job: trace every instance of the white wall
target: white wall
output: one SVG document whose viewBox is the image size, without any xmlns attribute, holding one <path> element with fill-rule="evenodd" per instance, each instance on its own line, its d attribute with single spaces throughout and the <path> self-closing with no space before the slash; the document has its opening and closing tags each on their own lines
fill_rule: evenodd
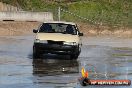
<svg viewBox="0 0 132 88">
<path fill-rule="evenodd" d="M 13 11 L 9 12 L 11 11 L 7 12 L 0 12 L 0 21 L 7 20 L 22 21 L 36 21 L 40 22 L 49 21 L 53 20 L 53 14 L 50 12 L 31 12 L 21 11 L 17 11 L 11 12 Z"/>
</svg>

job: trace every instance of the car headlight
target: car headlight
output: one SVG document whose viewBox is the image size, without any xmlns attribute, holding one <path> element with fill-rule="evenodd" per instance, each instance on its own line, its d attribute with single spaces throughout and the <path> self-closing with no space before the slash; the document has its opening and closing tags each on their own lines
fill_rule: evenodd
<svg viewBox="0 0 132 88">
<path fill-rule="evenodd" d="M 75 42 L 65 42 L 62 44 L 67 45 L 77 45 L 77 43 Z"/>
<path fill-rule="evenodd" d="M 33 42 L 38 43 L 47 43 L 47 40 L 43 40 L 37 39 Z"/>
</svg>

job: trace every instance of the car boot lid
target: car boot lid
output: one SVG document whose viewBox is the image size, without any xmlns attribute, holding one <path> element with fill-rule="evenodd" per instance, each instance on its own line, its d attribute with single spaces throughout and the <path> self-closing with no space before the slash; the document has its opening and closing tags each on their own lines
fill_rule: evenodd
<svg viewBox="0 0 132 88">
<path fill-rule="evenodd" d="M 65 34 L 59 33 L 37 33 L 36 39 L 44 40 L 48 40 L 59 41 L 70 42 L 74 42 L 79 43 L 79 40 L 78 35 Z"/>
</svg>

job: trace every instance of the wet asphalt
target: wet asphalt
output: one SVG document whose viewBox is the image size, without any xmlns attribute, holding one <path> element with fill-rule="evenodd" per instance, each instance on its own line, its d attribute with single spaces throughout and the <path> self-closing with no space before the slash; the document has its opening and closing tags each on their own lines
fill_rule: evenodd
<svg viewBox="0 0 132 88">
<path fill-rule="evenodd" d="M 77 60 L 69 60 L 69 56 L 51 55 L 44 55 L 37 59 L 33 59 L 32 56 L 32 48 L 34 36 L 11 36 L 9 37 L 5 36 L 1 36 L 0 39 L 0 88 L 82 88 L 82 87 L 78 81 L 78 79 L 81 75 L 80 71 L 82 67 L 86 67 L 84 68 L 89 71 L 89 78 L 92 79 L 127 79 L 132 80 L 132 39 L 124 39 L 109 37 L 83 37 L 82 40 L 83 44 L 82 48 L 82 52 Z M 131 88 L 132 86 L 88 86 L 84 88 Z"/>
</svg>

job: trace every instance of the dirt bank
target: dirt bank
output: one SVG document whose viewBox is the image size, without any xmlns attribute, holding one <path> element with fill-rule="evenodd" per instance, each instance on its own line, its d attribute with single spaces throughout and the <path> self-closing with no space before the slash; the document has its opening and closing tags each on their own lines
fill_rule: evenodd
<svg viewBox="0 0 132 88">
<path fill-rule="evenodd" d="M 32 30 L 38 27 L 40 23 L 36 22 L 0 22 L 0 36 L 14 35 L 27 35 L 32 34 Z"/>
<path fill-rule="evenodd" d="M 121 27 L 119 28 L 116 27 L 112 28 L 104 26 L 97 26 L 91 25 L 84 23 L 78 23 L 78 26 L 81 32 L 83 32 L 86 37 L 87 35 L 90 36 L 105 35 L 109 35 L 121 37 L 132 37 L 132 29 L 128 28 Z M 0 22 L 0 36 L 13 35 L 26 35 L 33 34 L 32 31 L 34 29 L 38 27 L 40 23 L 38 22 Z"/>
<path fill-rule="evenodd" d="M 79 27 L 81 30 L 82 33 L 83 31 L 84 35 L 94 36 L 98 36 L 100 35 L 103 36 L 101 35 L 105 36 L 109 36 L 107 35 L 111 36 L 124 37 L 132 37 L 132 28 L 122 27 L 115 27 L 101 26 L 90 25 L 86 23 L 78 23 Z"/>
</svg>

